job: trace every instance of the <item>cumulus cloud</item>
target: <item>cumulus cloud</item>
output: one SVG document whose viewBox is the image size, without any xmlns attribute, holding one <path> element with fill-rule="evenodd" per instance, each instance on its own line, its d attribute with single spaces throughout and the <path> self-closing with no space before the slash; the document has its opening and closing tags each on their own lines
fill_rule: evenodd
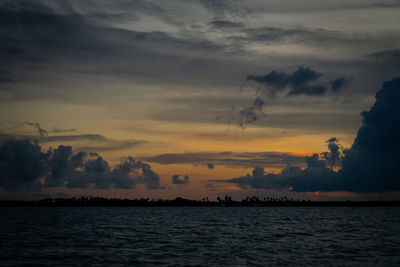
<svg viewBox="0 0 400 267">
<path fill-rule="evenodd" d="M 308 166 L 304 169 L 296 166 L 289 166 L 283 169 L 281 173 L 277 174 L 271 173 L 265 173 L 264 168 L 260 167 L 255 167 L 252 173 L 241 177 L 225 180 L 210 180 L 210 182 L 222 182 L 233 183 L 242 188 L 267 189 L 271 189 L 290 188 L 295 191 L 332 191 L 329 189 L 333 189 L 332 184 L 337 176 L 337 173 L 326 166 L 326 161 L 320 159 L 319 154 L 314 154 L 311 156 L 307 156 L 305 160 Z"/>
<path fill-rule="evenodd" d="M 190 177 L 188 175 L 184 175 L 183 179 L 181 179 L 179 174 L 176 174 L 172 176 L 172 183 L 175 184 L 187 184 L 189 183 L 189 179 Z"/>
<path fill-rule="evenodd" d="M 399 171 L 398 167 L 400 146 L 398 140 L 400 133 L 400 77 L 382 83 L 382 89 L 376 93 L 376 102 L 370 110 L 362 112 L 363 123 L 351 148 L 347 149 L 341 149 L 336 138 L 332 138 L 327 141 L 329 152 L 314 154 L 305 158 L 307 166 L 303 169 L 297 166 L 289 166 L 284 168 L 280 174 L 264 173 L 264 169 L 259 167 L 254 168 L 252 175 L 244 176 L 227 180 L 216 180 L 212 182 L 224 182 L 233 183 L 244 188 L 260 188 L 264 189 L 281 188 L 290 188 L 295 191 L 303 192 L 308 191 L 337 191 L 370 192 L 395 191 L 400 189 Z M 341 164 L 340 171 L 334 170 Z"/>
<path fill-rule="evenodd" d="M 362 112 L 363 123 L 351 148 L 346 151 L 345 155 L 340 173 L 349 188 L 355 188 L 359 190 L 370 191 L 400 190 L 400 183 L 398 165 L 400 158 L 399 154 L 400 148 L 399 138 L 400 134 L 400 76 L 389 81 L 384 82 L 381 90 L 376 93 L 376 102 L 370 110 Z"/>
<path fill-rule="evenodd" d="M 137 184 L 144 184 L 147 189 L 160 189 L 159 176 L 153 171 L 149 165 L 134 159 L 130 156 L 112 169 L 109 163 L 96 153 L 89 153 L 82 151 L 74 154 L 71 146 L 67 146 L 61 145 L 57 148 L 44 153 L 39 145 L 26 139 L 9 139 L 0 146 L 0 186 L 7 190 L 40 190 L 43 186 L 48 187 L 59 187 L 64 186 L 74 188 L 87 188 L 92 186 L 100 189 L 116 188 L 131 189 L 135 188 Z M 40 178 L 46 178 L 43 185 Z"/>
<path fill-rule="evenodd" d="M 7 190 L 21 190 L 36 191 L 40 190 L 42 186 L 38 179 L 46 174 L 48 170 L 47 164 L 50 154 L 41 152 L 41 147 L 37 144 L 32 143 L 27 140 L 15 140 L 11 139 L 0 145 L 0 186 Z"/>
<path fill-rule="evenodd" d="M 337 167 L 340 162 L 342 157 L 338 143 L 338 139 L 334 137 L 328 140 L 327 140 L 329 152 L 324 152 L 321 154 L 326 161 L 328 165 L 332 168 Z"/>
</svg>

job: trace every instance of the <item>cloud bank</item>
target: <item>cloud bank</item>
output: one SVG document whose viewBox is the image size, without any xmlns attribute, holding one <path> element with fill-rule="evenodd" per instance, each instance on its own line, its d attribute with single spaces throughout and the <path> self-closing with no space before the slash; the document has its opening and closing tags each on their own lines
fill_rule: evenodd
<svg viewBox="0 0 400 267">
<path fill-rule="evenodd" d="M 227 180 L 213 180 L 213 182 L 224 182 L 233 183 L 243 188 L 260 188 L 264 189 L 287 188 L 297 192 L 332 191 L 373 192 L 393 191 L 400 190 L 400 183 L 398 163 L 400 159 L 400 144 L 398 140 L 400 135 L 400 76 L 389 81 L 384 82 L 381 90 L 376 93 L 376 102 L 370 110 L 362 112 L 363 123 L 351 148 L 347 149 L 341 149 L 336 138 L 332 138 L 327 141 L 329 152 L 309 156 L 305 158 L 307 166 L 303 169 L 297 166 L 289 166 L 284 168 L 280 174 L 265 173 L 263 168 L 255 167 L 252 174 Z M 341 164 L 340 171 L 334 170 Z"/>
<path fill-rule="evenodd" d="M 149 165 L 137 160 L 130 156 L 113 168 L 110 167 L 108 162 L 96 153 L 90 153 L 83 151 L 73 154 L 71 146 L 60 145 L 57 149 L 42 152 L 40 145 L 29 140 L 25 139 L 9 139 L 0 146 L 0 186 L 9 191 L 39 191 L 44 187 L 94 188 L 107 189 L 111 188 L 134 189 L 137 184 L 144 184 L 147 189 L 161 189 L 159 175 L 153 171 Z"/>
</svg>

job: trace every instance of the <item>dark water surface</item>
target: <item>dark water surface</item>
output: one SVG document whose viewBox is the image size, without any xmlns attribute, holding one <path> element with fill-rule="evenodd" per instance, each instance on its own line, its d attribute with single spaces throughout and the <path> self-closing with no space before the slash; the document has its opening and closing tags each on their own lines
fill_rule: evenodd
<svg viewBox="0 0 400 267">
<path fill-rule="evenodd" d="M 371 266 L 378 265 L 393 266 L 400 265 L 400 208 L 332 207 L 319 208 L 315 207 L 276 208 L 268 207 L 159 207 L 75 207 L 43 208 L 0 208 L 0 265 L 5 266 L 32 265 L 57 266 L 89 266 L 164 265 L 171 266 L 190 265 L 208 266 L 235 265 L 350 265 Z"/>
</svg>

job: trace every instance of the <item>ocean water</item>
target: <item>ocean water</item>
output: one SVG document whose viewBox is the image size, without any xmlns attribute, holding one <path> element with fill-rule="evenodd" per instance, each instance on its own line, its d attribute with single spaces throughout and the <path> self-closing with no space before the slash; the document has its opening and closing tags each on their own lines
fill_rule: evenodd
<svg viewBox="0 0 400 267">
<path fill-rule="evenodd" d="M 69 207 L 51 208 L 0 208 L 0 266 L 121 266 L 134 265 L 191 266 L 297 265 L 323 265 L 396 266 L 400 265 L 400 208 L 364 207 L 236 207 Z"/>
</svg>

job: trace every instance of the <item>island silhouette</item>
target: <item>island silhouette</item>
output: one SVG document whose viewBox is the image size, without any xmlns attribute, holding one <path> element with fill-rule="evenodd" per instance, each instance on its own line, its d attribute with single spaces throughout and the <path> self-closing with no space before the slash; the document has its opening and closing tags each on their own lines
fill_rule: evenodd
<svg viewBox="0 0 400 267">
<path fill-rule="evenodd" d="M 165 199 L 151 199 L 147 198 L 133 199 L 105 198 L 101 197 L 84 197 L 60 198 L 47 198 L 39 200 L 0 200 L 0 207 L 358 207 L 356 206 L 365 207 L 386 207 L 400 206 L 400 201 L 395 200 L 389 201 L 376 200 L 368 201 L 353 201 L 349 200 L 341 201 L 317 201 L 294 199 L 286 197 L 265 197 L 261 198 L 257 196 L 249 196 L 241 200 L 232 200 L 231 196 L 218 196 L 216 201 L 209 200 L 207 196 L 200 200 L 193 200 L 180 197 L 171 200 Z"/>
</svg>

